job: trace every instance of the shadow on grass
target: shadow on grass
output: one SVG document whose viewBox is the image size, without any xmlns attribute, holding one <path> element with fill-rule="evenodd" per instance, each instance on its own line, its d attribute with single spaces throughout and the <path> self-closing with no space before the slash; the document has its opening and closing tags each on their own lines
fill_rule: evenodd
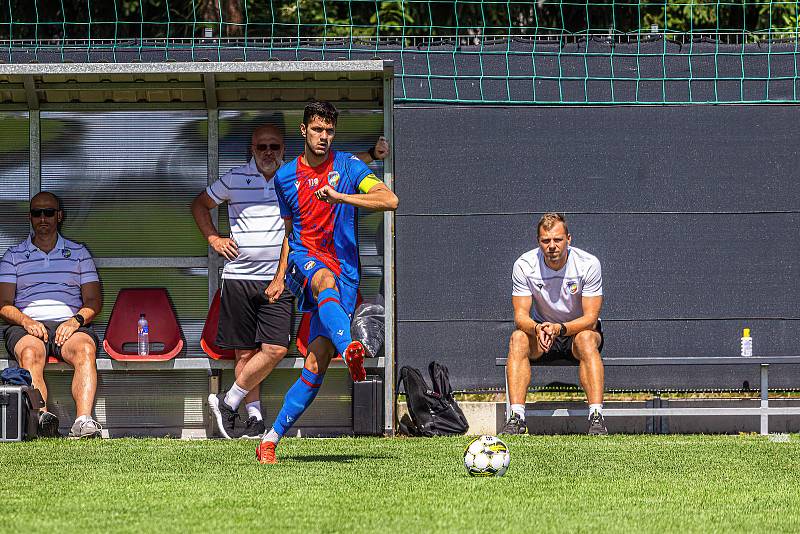
<svg viewBox="0 0 800 534">
<path fill-rule="evenodd" d="M 328 463 L 332 462 L 339 463 L 351 463 L 358 460 L 379 460 L 383 459 L 390 460 L 396 460 L 397 456 L 387 455 L 350 454 L 333 454 L 329 455 L 315 454 L 313 455 L 289 456 L 283 458 L 287 461 L 308 463 L 317 462 L 324 462 Z"/>
</svg>

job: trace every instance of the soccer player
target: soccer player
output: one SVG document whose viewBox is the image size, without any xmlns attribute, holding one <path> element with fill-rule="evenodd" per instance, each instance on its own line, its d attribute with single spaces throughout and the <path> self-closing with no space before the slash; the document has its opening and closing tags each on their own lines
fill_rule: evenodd
<svg viewBox="0 0 800 534">
<path fill-rule="evenodd" d="M 600 352 L 604 343 L 599 317 L 602 304 L 602 286 L 601 265 L 596 257 L 578 248 L 570 246 L 571 239 L 564 216 L 556 213 L 544 213 L 537 226 L 538 247 L 522 255 L 514 264 L 512 300 L 516 329 L 511 335 L 507 364 L 508 393 L 512 413 L 500 434 L 526 434 L 525 409 L 525 397 L 531 377 L 531 361 L 549 361 L 559 359 L 577 360 L 579 364 L 579 377 L 589 403 L 589 435 L 606 435 L 607 431 L 602 413 L 603 406 L 604 370 Z"/>
<path fill-rule="evenodd" d="M 285 146 L 283 131 L 274 124 L 264 124 L 254 130 L 251 139 L 251 160 L 247 164 L 234 168 L 197 195 L 190 207 L 197 226 L 214 250 L 228 260 L 224 267 L 216 345 L 235 350 L 235 381 L 227 392 L 208 395 L 210 410 L 222 436 L 228 439 L 239 437 L 259 439 L 266 430 L 261 411 L 260 384 L 286 354 L 290 339 L 291 314 L 293 305 L 291 292 L 284 290 L 284 272 L 278 269 L 282 255 L 289 253 L 272 177 L 283 164 Z M 213 223 L 210 212 L 224 201 L 228 203 L 230 237 L 222 237 Z M 382 137 L 370 151 L 356 154 L 365 162 L 386 157 L 389 150 L 388 143 Z M 244 401 L 248 417 L 245 429 L 237 429 L 238 408 Z"/>
<path fill-rule="evenodd" d="M 357 233 L 357 208 L 379 211 L 396 210 L 399 198 L 380 181 L 365 164 L 352 154 L 331 150 L 339 111 L 329 102 L 312 102 L 306 106 L 300 130 L 305 141 L 303 154 L 293 161 L 284 165 L 275 175 L 275 187 L 290 249 L 287 262 L 286 286 L 296 295 L 299 310 L 311 313 L 308 353 L 301 376 L 286 394 L 283 405 L 270 431 L 265 434 L 256 450 L 258 461 L 263 464 L 276 462 L 275 449 L 281 438 L 314 400 L 331 360 L 337 353 L 341 354 L 354 381 L 363 381 L 366 375 L 363 365 L 365 350 L 361 342 L 352 340 L 350 330 L 359 281 L 359 263 Z"/>
</svg>

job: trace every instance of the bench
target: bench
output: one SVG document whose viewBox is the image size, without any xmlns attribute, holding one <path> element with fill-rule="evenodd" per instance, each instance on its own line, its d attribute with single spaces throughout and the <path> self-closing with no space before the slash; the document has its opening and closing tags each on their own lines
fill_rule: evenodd
<svg viewBox="0 0 800 534">
<path fill-rule="evenodd" d="M 760 406 L 755 408 L 747 407 L 731 407 L 727 408 L 699 407 L 676 408 L 662 407 L 628 408 L 604 408 L 603 413 L 604 417 L 629 416 L 647 416 L 651 417 L 670 416 L 749 416 L 760 415 L 760 435 L 769 434 L 769 415 L 800 415 L 800 406 L 792 407 L 770 407 L 768 394 L 769 366 L 773 364 L 800 364 L 800 356 L 783 356 L 757 357 L 635 357 L 603 358 L 604 367 L 622 366 L 635 367 L 643 366 L 698 365 L 725 365 L 760 366 Z M 551 409 L 547 410 L 526 410 L 526 416 L 547 417 L 588 416 L 588 409 Z M 496 358 L 496 365 L 503 367 L 505 372 L 507 358 Z M 510 413 L 510 404 L 506 395 L 506 419 Z M 506 391 L 508 390 L 507 375 L 506 376 Z"/>
<path fill-rule="evenodd" d="M 165 361 L 118 361 L 110 358 L 100 351 L 97 359 L 98 389 L 95 406 L 96 417 L 104 426 L 103 437 L 151 436 L 156 437 L 208 438 L 215 432 L 208 416 L 206 399 L 210 393 L 217 393 L 233 380 L 234 360 L 216 360 L 203 356 L 181 356 Z M 331 362 L 329 375 L 326 379 L 326 393 L 322 392 L 316 403 L 292 430 L 290 435 L 333 436 L 354 433 L 352 386 L 346 366 L 340 358 Z M 287 356 L 275 368 L 283 372 L 273 372 L 262 390 L 263 414 L 269 420 L 274 417 L 288 388 L 296 379 L 305 362 L 303 358 Z M 59 362 L 47 364 L 45 369 L 51 397 L 56 400 L 52 410 L 61 420 L 63 433 L 75 414 L 70 391 L 72 366 Z M 364 365 L 368 373 L 381 375 L 386 361 L 383 357 L 365 359 Z M 0 357 L 0 370 L 17 366 L 16 361 Z"/>
<path fill-rule="evenodd" d="M 201 357 L 180 357 L 164 361 L 119 361 L 104 357 L 97 357 L 97 372 L 112 371 L 149 371 L 172 370 L 205 370 L 209 371 L 234 369 L 235 362 L 231 360 L 217 360 Z M 277 364 L 276 369 L 303 369 L 305 359 L 300 357 L 287 357 Z M 378 358 L 366 358 L 363 366 L 367 369 L 382 369 L 385 364 L 385 360 L 382 356 Z M 73 368 L 64 362 L 47 363 L 46 370 L 51 371 L 67 371 Z M 0 359 L 0 370 L 10 367 L 17 367 L 16 360 Z M 347 367 L 340 357 L 331 362 L 330 369 L 343 369 Z"/>
</svg>

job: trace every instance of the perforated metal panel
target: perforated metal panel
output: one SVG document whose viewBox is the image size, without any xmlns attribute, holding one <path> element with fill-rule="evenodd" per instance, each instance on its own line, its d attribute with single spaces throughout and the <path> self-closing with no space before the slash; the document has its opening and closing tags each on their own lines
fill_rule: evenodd
<svg viewBox="0 0 800 534">
<path fill-rule="evenodd" d="M 207 249 L 188 208 L 191 200 L 206 184 L 207 154 L 206 113 L 194 111 L 136 111 L 132 112 L 47 112 L 41 114 L 42 140 L 42 188 L 62 196 L 65 210 L 63 232 L 73 240 L 85 242 L 95 257 L 153 256 L 157 257 L 204 256 Z"/>
<path fill-rule="evenodd" d="M 136 435 L 165 435 L 180 436 L 183 429 L 204 429 L 206 425 L 206 398 L 208 394 L 208 382 L 207 373 L 203 371 L 173 371 L 167 373 L 155 371 L 117 372 L 107 372 L 98 374 L 98 389 L 95 405 L 95 417 L 109 432 L 109 436 Z M 62 433 L 67 434 L 75 417 L 75 407 L 70 390 L 73 372 L 47 371 L 46 375 L 49 391 L 48 408 L 59 417 Z"/>
<path fill-rule="evenodd" d="M 331 369 L 326 373 L 324 381 L 316 398 L 313 403 L 293 427 L 293 432 L 299 429 L 301 433 L 307 428 L 318 429 L 344 429 L 352 426 L 352 383 L 346 369 Z M 262 412 L 267 426 L 271 425 L 280 410 L 286 393 L 300 375 L 300 369 L 287 370 L 276 368 L 262 384 L 261 394 Z M 226 391 L 234 381 L 233 371 L 224 371 L 222 378 L 222 391 Z"/>
<path fill-rule="evenodd" d="M 27 112 L 2 112 L 0 116 L 0 221 L 0 256 L 11 246 L 25 239 L 29 232 L 27 213 L 30 195 L 29 186 L 29 120 Z"/>
</svg>

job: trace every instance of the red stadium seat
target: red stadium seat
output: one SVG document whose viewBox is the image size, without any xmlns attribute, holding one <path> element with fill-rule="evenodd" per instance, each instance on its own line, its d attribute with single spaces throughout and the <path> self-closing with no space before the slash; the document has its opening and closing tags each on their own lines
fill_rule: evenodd
<svg viewBox="0 0 800 534">
<path fill-rule="evenodd" d="M 120 361 L 163 361 L 172 359 L 181 351 L 184 345 L 179 326 L 167 290 L 163 288 L 125 288 L 118 293 L 105 334 L 102 348 L 114 359 Z M 149 328 L 150 355 L 140 357 L 136 349 L 137 341 L 137 323 L 141 313 L 145 314 Z M 163 348 L 153 350 L 162 344 Z"/>
<path fill-rule="evenodd" d="M 217 360 L 231 360 L 235 359 L 235 351 L 231 349 L 224 349 L 216 346 L 215 341 L 217 334 L 220 303 L 220 290 L 218 289 L 213 297 L 203 329 L 200 342 L 202 350 L 211 358 Z"/>
</svg>

